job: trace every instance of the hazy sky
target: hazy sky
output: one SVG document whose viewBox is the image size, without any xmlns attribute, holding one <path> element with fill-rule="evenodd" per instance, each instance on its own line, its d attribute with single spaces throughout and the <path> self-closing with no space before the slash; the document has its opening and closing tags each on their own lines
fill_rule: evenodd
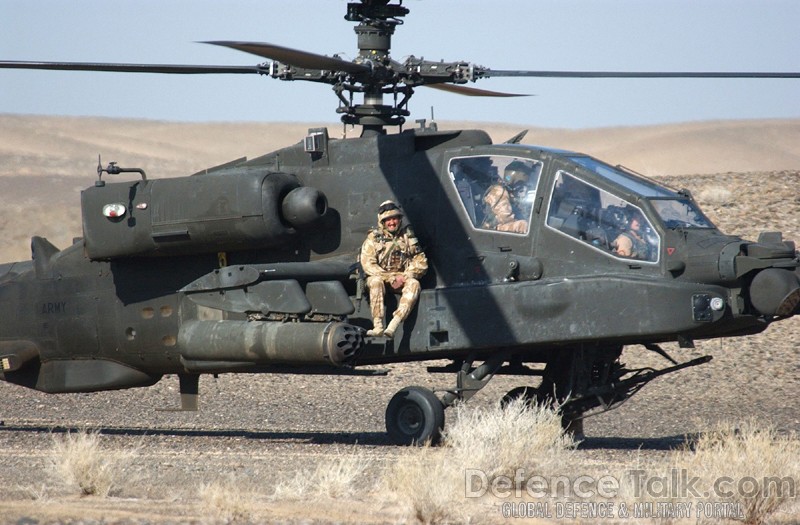
<svg viewBox="0 0 800 525">
<path fill-rule="evenodd" d="M 496 69 L 675 71 L 800 71 L 800 3 L 796 0 L 480 0 L 405 0 L 411 12 L 393 38 L 392 55 L 398 61 L 411 54 L 431 60 L 465 60 Z M 0 0 L 0 60 L 25 60 L 237 65 L 253 65 L 264 61 L 257 56 L 195 42 L 207 40 L 243 40 L 267 42 L 323 54 L 339 53 L 350 59 L 357 53 L 354 24 L 344 20 L 346 0 L 135 0 Z M 508 99 L 472 98 L 419 88 L 411 101 L 412 119 L 429 117 L 433 106 L 437 119 L 506 122 L 546 127 L 578 128 L 722 119 L 800 117 L 800 80 L 618 80 L 513 78 L 484 80 L 469 86 L 500 91 L 531 93 L 536 97 Z M 337 100 L 328 85 L 282 81 L 256 75 L 199 76 L 0 70 L 0 113 L 83 115 L 198 121 L 270 121 L 337 122 Z"/>
</svg>

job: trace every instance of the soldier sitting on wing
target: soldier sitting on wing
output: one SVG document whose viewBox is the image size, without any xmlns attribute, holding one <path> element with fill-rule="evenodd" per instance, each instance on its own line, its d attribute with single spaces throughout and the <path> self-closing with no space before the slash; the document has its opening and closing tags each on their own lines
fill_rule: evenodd
<svg viewBox="0 0 800 525">
<path fill-rule="evenodd" d="M 400 324 L 405 320 L 416 303 L 420 293 L 419 279 L 426 273 L 428 266 L 427 259 L 410 227 L 401 225 L 403 216 L 395 201 L 387 200 L 380 205 L 378 215 L 378 228 L 371 230 L 361 248 L 360 261 L 367 278 L 374 328 L 367 332 L 368 336 L 384 336 L 392 339 Z M 395 291 L 403 291 L 389 325 L 384 330 L 384 293 L 387 285 Z"/>
<path fill-rule="evenodd" d="M 530 168 L 520 161 L 513 161 L 505 168 L 503 178 L 488 188 L 483 198 L 485 205 L 485 219 L 483 227 L 489 229 L 494 229 L 498 231 L 518 233 L 526 233 L 528 229 L 528 221 L 523 218 L 520 209 L 520 196 L 524 197 L 530 177 Z"/>
</svg>

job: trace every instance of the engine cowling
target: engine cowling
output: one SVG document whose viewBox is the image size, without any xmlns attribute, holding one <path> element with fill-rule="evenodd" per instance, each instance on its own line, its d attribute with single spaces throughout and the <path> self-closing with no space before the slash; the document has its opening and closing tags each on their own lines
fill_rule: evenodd
<svg viewBox="0 0 800 525">
<path fill-rule="evenodd" d="M 236 173 L 198 175 L 180 178 L 110 183 L 89 188 L 82 192 L 82 214 L 85 249 L 91 259 L 110 259 L 133 256 L 183 255 L 273 247 L 286 242 L 300 230 L 316 225 L 327 211 L 327 199 L 316 189 L 302 186 L 295 176 L 283 173 L 262 173 L 242 172 Z"/>
</svg>

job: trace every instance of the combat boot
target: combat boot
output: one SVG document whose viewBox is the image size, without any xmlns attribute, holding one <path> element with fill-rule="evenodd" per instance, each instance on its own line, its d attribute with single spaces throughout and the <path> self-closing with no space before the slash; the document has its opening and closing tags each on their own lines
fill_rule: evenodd
<svg viewBox="0 0 800 525">
<path fill-rule="evenodd" d="M 373 323 L 374 327 L 366 332 L 366 335 L 370 337 L 379 337 L 384 335 L 384 331 L 383 320 L 382 318 L 374 318 Z"/>
<path fill-rule="evenodd" d="M 383 335 L 387 338 L 392 339 L 397 329 L 402 322 L 402 320 L 397 317 L 393 317 L 387 328 L 383 331 Z"/>
</svg>

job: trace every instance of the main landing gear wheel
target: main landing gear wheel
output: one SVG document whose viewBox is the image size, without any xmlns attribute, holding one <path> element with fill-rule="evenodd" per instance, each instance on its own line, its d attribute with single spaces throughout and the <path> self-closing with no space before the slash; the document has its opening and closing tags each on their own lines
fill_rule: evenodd
<svg viewBox="0 0 800 525">
<path fill-rule="evenodd" d="M 501 408 L 505 408 L 513 401 L 518 398 L 522 398 L 526 404 L 531 405 L 539 403 L 539 398 L 538 389 L 527 386 L 520 386 L 511 390 L 501 398 L 500 403 Z"/>
<path fill-rule="evenodd" d="M 444 406 L 440 399 L 430 390 L 424 387 L 413 386 L 402 389 L 393 396 L 386 409 L 386 429 L 391 440 L 398 445 L 422 445 L 429 440 L 431 444 L 436 444 L 440 439 L 445 420 Z"/>
<path fill-rule="evenodd" d="M 526 386 L 521 386 L 513 389 L 503 396 L 500 402 L 501 408 L 505 408 L 514 400 L 520 398 L 529 406 L 536 404 L 550 406 L 555 402 L 552 398 L 540 393 L 540 389 Z M 571 434 L 576 441 L 581 441 L 585 439 L 582 418 L 572 418 L 566 415 L 562 415 L 561 426 L 565 432 Z"/>
</svg>

